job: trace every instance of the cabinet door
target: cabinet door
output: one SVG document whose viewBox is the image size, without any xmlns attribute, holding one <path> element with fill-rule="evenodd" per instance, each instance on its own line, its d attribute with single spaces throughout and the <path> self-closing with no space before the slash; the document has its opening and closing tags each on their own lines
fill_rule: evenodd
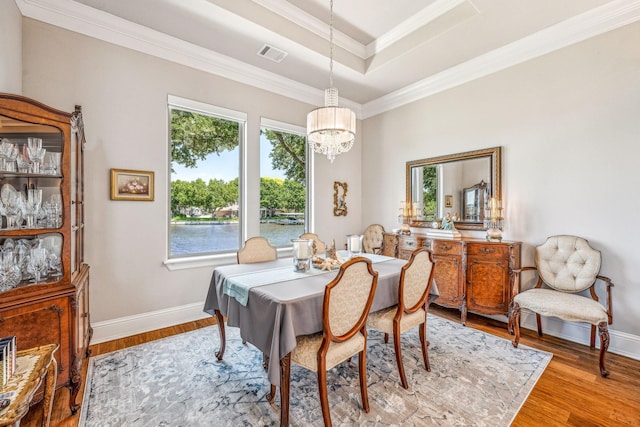
<svg viewBox="0 0 640 427">
<path fill-rule="evenodd" d="M 510 300 L 509 271 L 509 248 L 506 244 L 484 243 L 470 243 L 467 247 L 468 256 L 466 277 L 467 283 L 467 306 L 470 311 L 487 314 L 502 314 L 507 313 Z"/>
<path fill-rule="evenodd" d="M 76 318 L 78 335 L 76 345 L 77 351 L 77 355 L 81 358 L 88 356 L 88 348 L 92 333 L 92 329 L 90 324 L 89 303 L 89 267 L 87 264 L 83 264 L 80 269 L 80 273 L 74 281 L 74 285 L 76 289 L 77 316 Z"/>
<path fill-rule="evenodd" d="M 476 312 L 490 314 L 506 313 L 508 311 L 509 297 L 509 271 L 507 262 L 495 260 L 488 260 L 475 257 L 469 257 L 467 268 L 467 302 L 468 310 Z"/>
<path fill-rule="evenodd" d="M 434 255 L 435 266 L 434 277 L 435 283 L 439 296 L 434 302 L 437 304 L 452 307 L 460 307 L 463 303 L 464 299 L 463 276 L 462 261 L 460 256 L 450 256 Z"/>
<path fill-rule="evenodd" d="M 1 336 L 15 335 L 18 349 L 26 349 L 47 344 L 59 344 L 59 349 L 55 354 L 58 365 L 58 374 L 57 383 L 60 387 L 68 382 L 70 374 L 70 355 L 71 343 L 70 330 L 71 323 L 69 297 L 64 296 L 47 300 L 43 300 L 29 305 L 3 310 L 0 314 L 0 332 Z"/>
</svg>

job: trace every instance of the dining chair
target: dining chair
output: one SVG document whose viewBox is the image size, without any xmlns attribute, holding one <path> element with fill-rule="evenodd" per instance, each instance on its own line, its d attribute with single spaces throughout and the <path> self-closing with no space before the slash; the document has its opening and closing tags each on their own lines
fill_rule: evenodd
<svg viewBox="0 0 640 427">
<path fill-rule="evenodd" d="M 383 250 L 384 238 L 384 233 L 385 231 L 383 226 L 379 224 L 370 224 L 365 230 L 363 234 L 362 246 L 365 253 L 381 254 Z"/>
<path fill-rule="evenodd" d="M 261 237 L 252 237 L 247 240 L 242 248 L 237 253 L 237 260 L 238 264 L 244 264 L 268 261 L 277 260 L 277 251 L 275 247 L 271 245 L 268 239 Z"/>
<path fill-rule="evenodd" d="M 314 233 L 305 233 L 300 235 L 300 239 L 309 239 L 313 240 L 314 251 L 314 255 L 316 254 L 325 253 L 327 248 L 326 249 L 326 244 L 321 240 L 320 239 L 318 235 Z"/>
<path fill-rule="evenodd" d="M 602 377 L 608 377 L 609 373 L 605 366 L 605 355 L 609 345 L 608 324 L 612 324 L 612 305 L 611 288 L 613 284 L 609 278 L 599 274 L 601 263 L 601 253 L 589 245 L 588 241 L 580 237 L 568 235 L 549 236 L 543 245 L 535 247 L 535 265 L 514 270 L 515 276 L 513 288 L 513 298 L 510 309 L 509 322 L 509 331 L 515 334 L 513 346 L 518 347 L 520 336 L 520 319 L 522 308 L 536 314 L 538 335 L 542 336 L 541 315 L 555 317 L 567 321 L 588 323 L 591 327 L 590 348 L 595 350 L 595 331 L 597 326 L 599 332 L 600 342 L 599 368 Z M 520 290 L 522 271 L 537 271 L 537 283 L 532 289 Z M 601 304 L 596 289 L 598 279 L 603 284 L 606 295 L 606 307 Z M 588 296 L 579 293 L 589 290 Z"/>
<path fill-rule="evenodd" d="M 435 269 L 431 252 L 426 248 L 422 247 L 415 250 L 406 264 L 402 267 L 398 289 L 398 305 L 369 314 L 368 327 L 383 332 L 385 343 L 388 342 L 389 334 L 393 334 L 395 354 L 402 386 L 407 389 L 408 385 L 402 360 L 401 347 L 401 334 L 419 325 L 419 336 L 421 343 L 423 358 L 426 370 L 430 372 L 430 366 L 428 356 L 426 336 L 426 319 L 429 302 L 429 297 Z"/>
<path fill-rule="evenodd" d="M 315 334 L 296 337 L 297 343 L 291 355 L 291 362 L 317 373 L 318 385 L 322 412 L 325 426 L 332 426 L 327 393 L 327 371 L 358 353 L 359 375 L 362 403 L 365 412 L 369 412 L 366 376 L 366 350 L 367 332 L 366 327 L 367 319 L 373 300 L 377 283 L 378 273 L 373 270 L 371 261 L 363 257 L 355 257 L 342 264 L 337 276 L 325 287 L 322 313 L 323 331 Z"/>
</svg>

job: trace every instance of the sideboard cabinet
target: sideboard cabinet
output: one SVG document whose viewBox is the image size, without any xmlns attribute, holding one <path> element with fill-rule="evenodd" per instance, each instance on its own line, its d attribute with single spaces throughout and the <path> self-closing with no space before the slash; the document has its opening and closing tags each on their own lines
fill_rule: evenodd
<svg viewBox="0 0 640 427">
<path fill-rule="evenodd" d="M 408 259 L 413 251 L 419 247 L 427 247 L 432 251 L 435 264 L 434 278 L 439 295 L 434 301 L 438 305 L 460 309 L 462 323 L 466 324 L 467 312 L 490 315 L 499 314 L 508 315 L 509 305 L 512 298 L 513 270 L 520 267 L 521 251 L 521 242 L 491 241 L 470 238 L 454 239 L 444 239 L 432 238 L 422 234 L 412 234 L 410 235 L 398 235 L 398 248 L 397 253 L 399 258 Z"/>
<path fill-rule="evenodd" d="M 56 343 L 60 348 L 55 354 L 57 365 L 57 387 L 65 386 L 70 388 L 69 407 L 73 414 L 79 409 L 76 399 L 82 380 L 82 359 L 88 355 L 88 348 L 92 333 L 89 314 L 89 266 L 84 263 L 84 217 L 83 160 L 84 134 L 81 110 L 78 105 L 72 113 L 63 112 L 22 96 L 0 93 L 0 336 L 15 336 L 18 350 Z"/>
</svg>

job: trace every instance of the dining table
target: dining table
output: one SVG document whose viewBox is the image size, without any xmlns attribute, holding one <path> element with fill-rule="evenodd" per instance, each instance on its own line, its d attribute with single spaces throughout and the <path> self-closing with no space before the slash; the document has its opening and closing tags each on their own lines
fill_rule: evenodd
<svg viewBox="0 0 640 427">
<path fill-rule="evenodd" d="M 225 325 L 238 328 L 243 342 L 250 343 L 263 352 L 265 369 L 273 390 L 275 385 L 280 387 L 280 426 L 289 426 L 289 400 L 291 353 L 296 345 L 296 337 L 321 332 L 323 328 L 322 317 L 323 298 L 326 285 L 336 277 L 338 269 L 328 270 L 312 268 L 305 272 L 294 271 L 293 258 L 280 258 L 272 261 L 221 266 L 214 269 L 204 307 L 205 312 L 216 317 L 220 335 L 220 347 L 215 354 L 218 360 L 223 360 L 226 344 Z M 371 313 L 397 304 L 399 276 L 406 260 L 374 254 L 362 253 L 361 256 L 371 259 L 374 270 L 378 272 L 378 280 Z M 271 403 L 275 397 L 272 392 L 266 397 Z M 346 251 L 338 251 L 344 257 L 348 256 Z"/>
</svg>

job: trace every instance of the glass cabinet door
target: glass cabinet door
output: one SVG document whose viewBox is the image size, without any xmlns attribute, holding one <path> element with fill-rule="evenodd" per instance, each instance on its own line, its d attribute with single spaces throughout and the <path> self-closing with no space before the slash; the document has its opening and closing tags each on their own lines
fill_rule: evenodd
<svg viewBox="0 0 640 427">
<path fill-rule="evenodd" d="M 64 206 L 63 201 L 63 158 L 65 143 L 65 136 L 62 130 L 54 126 L 23 121 L 4 115 L 0 115 L 0 291 L 5 291 L 20 285 L 60 281 L 64 274 L 63 249 Z"/>
</svg>

